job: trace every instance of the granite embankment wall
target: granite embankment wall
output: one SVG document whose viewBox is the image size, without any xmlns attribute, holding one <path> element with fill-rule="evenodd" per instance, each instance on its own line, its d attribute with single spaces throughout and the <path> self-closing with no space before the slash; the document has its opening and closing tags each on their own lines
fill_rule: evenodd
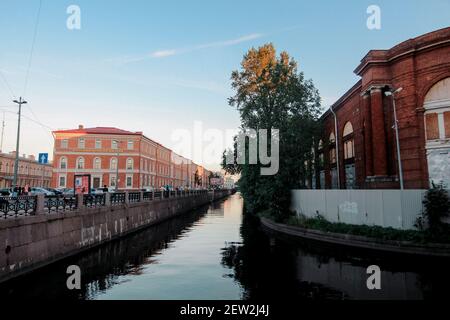
<svg viewBox="0 0 450 320">
<path fill-rule="evenodd" d="M 62 213 L 50 213 L 39 206 L 39 198 L 36 212 L 32 215 L 0 220 L 0 282 L 5 281 L 62 259 L 79 253 L 106 242 L 113 240 L 177 215 L 187 212 L 229 195 L 232 191 L 225 190 L 214 192 L 200 192 L 195 194 L 159 199 L 143 200 L 136 203 L 127 202 L 117 205 L 111 204 L 90 208 L 84 205 L 82 199 L 78 199 L 78 205 L 75 210 Z"/>
</svg>

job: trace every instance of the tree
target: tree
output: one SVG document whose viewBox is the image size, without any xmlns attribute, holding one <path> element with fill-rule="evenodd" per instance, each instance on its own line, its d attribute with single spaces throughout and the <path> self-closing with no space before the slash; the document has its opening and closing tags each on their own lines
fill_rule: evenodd
<svg viewBox="0 0 450 320">
<path fill-rule="evenodd" d="M 301 187 L 307 176 L 305 161 L 312 161 L 312 152 L 314 138 L 318 132 L 318 118 L 320 114 L 320 97 L 318 91 L 311 80 L 305 80 L 303 73 L 298 71 L 297 64 L 287 53 L 283 51 L 278 58 L 273 44 L 267 44 L 257 49 L 253 48 L 245 55 L 241 64 L 241 70 L 231 72 L 232 87 L 235 91 L 235 95 L 229 98 L 229 105 L 239 110 L 241 121 L 241 131 L 267 129 L 270 135 L 273 129 L 279 129 L 279 172 L 273 176 L 262 176 L 260 172 L 261 164 L 249 164 L 227 163 L 226 159 L 229 154 L 236 160 L 239 152 L 244 152 L 238 148 L 235 137 L 234 149 L 224 151 L 222 167 L 229 174 L 240 174 L 239 186 L 245 201 L 247 211 L 256 213 L 265 210 L 269 210 L 271 214 L 279 220 L 286 218 L 290 213 L 290 189 Z M 248 153 L 248 145 L 244 151 Z"/>
</svg>

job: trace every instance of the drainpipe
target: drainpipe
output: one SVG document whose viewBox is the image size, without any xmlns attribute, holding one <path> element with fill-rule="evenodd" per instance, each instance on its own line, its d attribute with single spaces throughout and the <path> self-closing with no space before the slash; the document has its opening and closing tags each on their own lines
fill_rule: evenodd
<svg viewBox="0 0 450 320">
<path fill-rule="evenodd" d="M 337 175 L 338 189 L 342 188 L 341 187 L 340 180 L 340 170 L 339 151 L 339 144 L 338 125 L 337 116 L 333 109 L 333 106 L 331 106 L 330 109 L 334 117 L 335 121 L 335 135 L 336 153 L 336 157 L 337 171 Z"/>
</svg>

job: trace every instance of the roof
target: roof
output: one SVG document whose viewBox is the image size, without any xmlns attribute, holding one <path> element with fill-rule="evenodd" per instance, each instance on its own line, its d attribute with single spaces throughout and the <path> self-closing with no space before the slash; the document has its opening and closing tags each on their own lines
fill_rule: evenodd
<svg viewBox="0 0 450 320">
<path fill-rule="evenodd" d="M 53 132 L 56 133 L 69 133 L 88 134 L 102 134 L 123 135 L 143 135 L 143 133 L 141 132 L 133 132 L 113 127 L 95 127 L 93 128 L 83 128 L 64 130 L 58 130 Z"/>
</svg>

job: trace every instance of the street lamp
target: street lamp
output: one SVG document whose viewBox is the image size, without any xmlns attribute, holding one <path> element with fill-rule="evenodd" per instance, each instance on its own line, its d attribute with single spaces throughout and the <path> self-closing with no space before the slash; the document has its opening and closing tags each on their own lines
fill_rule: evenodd
<svg viewBox="0 0 450 320">
<path fill-rule="evenodd" d="M 394 91 L 389 91 L 385 92 L 386 97 L 387 96 L 392 96 L 393 105 L 394 121 L 394 127 L 396 135 L 396 144 L 398 163 L 399 172 L 400 188 L 402 191 L 404 188 L 403 173 L 402 166 L 400 150 L 399 136 L 398 125 L 397 115 L 396 113 L 395 94 L 396 94 L 402 91 L 403 90 L 402 86 Z"/>
<path fill-rule="evenodd" d="M 112 140 L 116 143 L 117 147 L 117 151 L 116 166 L 116 173 L 115 190 L 116 194 L 118 192 L 119 174 L 119 166 L 120 148 L 120 141 L 118 140 Z"/>
<path fill-rule="evenodd" d="M 18 100 L 13 100 L 13 102 L 19 105 L 18 118 L 17 141 L 16 139 L 16 153 L 15 158 L 14 173 L 13 184 L 13 188 L 17 187 L 19 159 L 19 145 L 20 135 L 21 115 L 21 110 L 22 104 L 27 104 L 27 101 L 23 100 L 21 96 Z"/>
</svg>

